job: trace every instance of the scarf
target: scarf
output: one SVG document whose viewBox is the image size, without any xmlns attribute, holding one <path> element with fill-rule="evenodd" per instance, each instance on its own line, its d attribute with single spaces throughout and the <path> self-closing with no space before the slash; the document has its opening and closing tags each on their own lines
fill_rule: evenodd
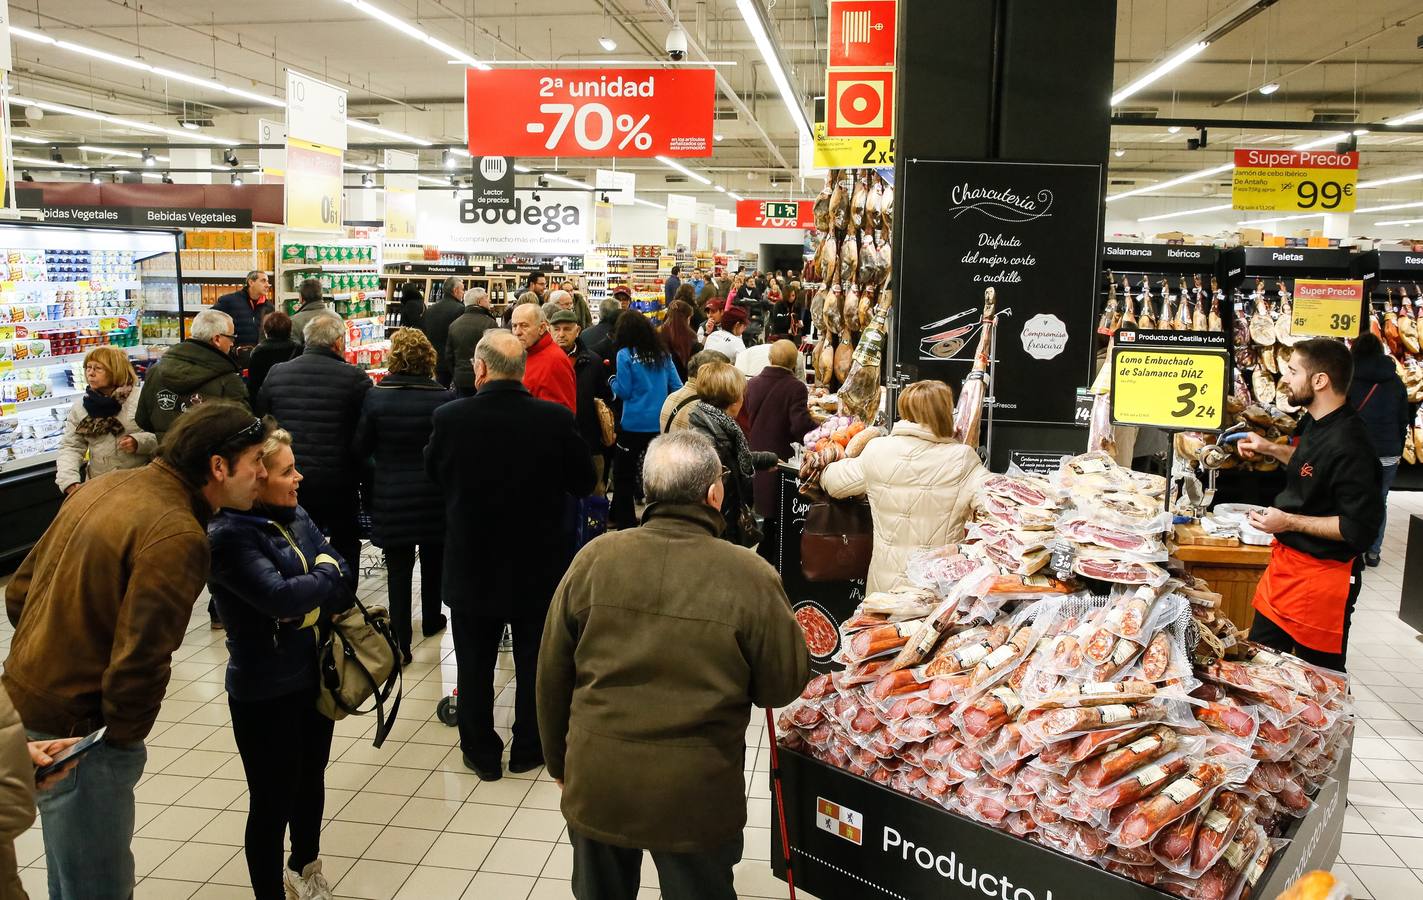
<svg viewBox="0 0 1423 900">
<path fill-rule="evenodd" d="M 125 434 L 126 428 L 118 419 L 121 409 L 132 391 L 132 386 L 123 386 L 113 390 L 110 395 L 105 395 L 92 388 L 87 388 L 81 402 L 87 415 L 76 427 L 76 432 L 81 435 L 96 436 L 107 434 L 118 436 Z"/>
</svg>

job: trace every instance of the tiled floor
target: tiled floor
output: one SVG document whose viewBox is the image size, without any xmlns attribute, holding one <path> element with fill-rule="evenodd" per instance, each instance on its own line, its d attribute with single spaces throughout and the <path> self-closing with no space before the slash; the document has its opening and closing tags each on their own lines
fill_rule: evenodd
<svg viewBox="0 0 1423 900">
<path fill-rule="evenodd" d="M 466 898 L 485 900 L 560 900 L 570 897 L 571 856 L 555 787 L 542 770 L 485 784 L 462 767 L 455 731 L 435 720 L 436 703 L 453 685 L 455 672 L 449 632 L 419 643 L 407 675 L 400 721 L 382 750 L 370 747 L 371 718 L 351 718 L 337 724 L 328 779 L 322 859 L 337 896 L 370 900 Z M 1409 514 L 1423 514 L 1423 493 L 1396 493 L 1390 503 L 1390 524 L 1382 567 L 1367 571 L 1349 645 L 1359 716 L 1343 844 L 1336 870 L 1352 884 L 1355 898 L 1381 900 L 1423 897 L 1423 638 L 1396 618 Z M 222 686 L 226 655 L 221 635 L 208 630 L 204 601 L 199 603 L 188 636 L 174 660 L 172 682 L 149 744 L 148 770 L 137 791 L 139 825 L 134 844 L 140 880 L 137 898 L 250 898 L 241 846 L 247 796 Z M 747 734 L 747 824 L 744 861 L 736 868 L 736 889 L 743 898 L 786 897 L 786 888 L 769 871 L 771 799 L 767 778 L 765 721 L 754 716 Z M 35 899 L 46 895 L 41 828 L 39 824 L 16 843 L 23 879 Z M 506 725 L 512 709 L 512 662 L 501 658 L 498 722 Z M 657 878 L 650 860 L 644 863 L 642 900 L 657 900 Z M 383 572 L 362 581 L 362 596 L 384 601 Z M 0 653 L 8 648 L 11 626 L 0 616 Z"/>
</svg>

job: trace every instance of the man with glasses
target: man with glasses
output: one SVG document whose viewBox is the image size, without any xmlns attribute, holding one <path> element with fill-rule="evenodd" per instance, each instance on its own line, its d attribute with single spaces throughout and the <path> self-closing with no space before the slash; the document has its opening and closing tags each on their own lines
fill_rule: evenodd
<svg viewBox="0 0 1423 900">
<path fill-rule="evenodd" d="M 143 385 L 135 418 L 141 428 L 156 435 L 160 440 L 184 412 L 209 400 L 231 400 L 248 407 L 248 392 L 233 357 L 237 341 L 233 319 L 226 313 L 214 308 L 200 312 L 193 320 L 189 338 L 168 350 L 158 362 L 150 366 Z"/>
<path fill-rule="evenodd" d="M 211 401 L 184 415 L 164 438 L 157 460 L 147 466 L 111 472 L 84 483 L 64 502 L 54 520 L 5 587 L 6 612 L 15 629 L 4 666 L 3 684 L 33 741 L 75 738 L 106 728 L 101 743 L 78 759 L 75 771 L 36 798 L 44 826 L 48 890 L 51 897 L 117 900 L 133 896 L 135 870 L 131 844 L 136 816 L 134 789 L 146 765 L 145 737 L 150 733 L 169 684 L 172 656 L 184 638 L 194 605 L 209 575 L 208 519 L 218 508 L 245 510 L 252 507 L 265 474 L 260 451 L 273 423 L 254 418 L 244 405 Z"/>
</svg>

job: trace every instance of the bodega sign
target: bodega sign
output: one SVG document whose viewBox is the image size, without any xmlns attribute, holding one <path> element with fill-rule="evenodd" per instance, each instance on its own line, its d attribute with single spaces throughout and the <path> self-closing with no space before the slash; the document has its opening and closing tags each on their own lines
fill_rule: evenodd
<svg viewBox="0 0 1423 900">
<path fill-rule="evenodd" d="M 584 253 L 588 247 L 591 224 L 590 194 L 577 192 L 543 193 L 540 201 L 533 200 L 534 190 L 516 190 L 510 205 L 505 207 L 483 206 L 468 191 L 455 198 L 445 191 L 420 191 L 418 200 L 417 241 L 455 246 L 462 250 L 491 249 L 502 252 Z"/>
</svg>

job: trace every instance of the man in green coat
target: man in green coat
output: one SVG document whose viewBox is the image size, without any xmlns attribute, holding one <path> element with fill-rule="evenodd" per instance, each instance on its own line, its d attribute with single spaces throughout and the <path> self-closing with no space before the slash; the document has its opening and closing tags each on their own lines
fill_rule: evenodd
<svg viewBox="0 0 1423 900">
<path fill-rule="evenodd" d="M 250 408 L 247 388 L 231 355 L 235 341 L 233 320 L 226 312 L 208 308 L 194 317 L 189 338 L 174 346 L 149 368 L 141 390 L 135 420 L 143 430 L 155 434 L 160 440 L 183 413 L 207 400 L 230 400 Z"/>
<path fill-rule="evenodd" d="M 808 650 L 776 571 L 752 551 L 719 539 L 723 493 L 720 462 L 710 441 L 696 432 L 685 431 L 658 437 L 649 445 L 644 464 L 644 490 L 649 503 L 641 527 L 600 536 L 578 554 L 558 587 L 549 610 L 540 651 L 537 682 L 539 724 L 546 766 L 563 789 L 561 806 L 574 850 L 573 892 L 580 899 L 636 896 L 643 850 L 651 851 L 664 897 L 734 900 L 733 867 L 741 858 L 745 823 L 744 740 L 753 706 L 772 708 L 791 703 L 810 678 Z"/>
</svg>

